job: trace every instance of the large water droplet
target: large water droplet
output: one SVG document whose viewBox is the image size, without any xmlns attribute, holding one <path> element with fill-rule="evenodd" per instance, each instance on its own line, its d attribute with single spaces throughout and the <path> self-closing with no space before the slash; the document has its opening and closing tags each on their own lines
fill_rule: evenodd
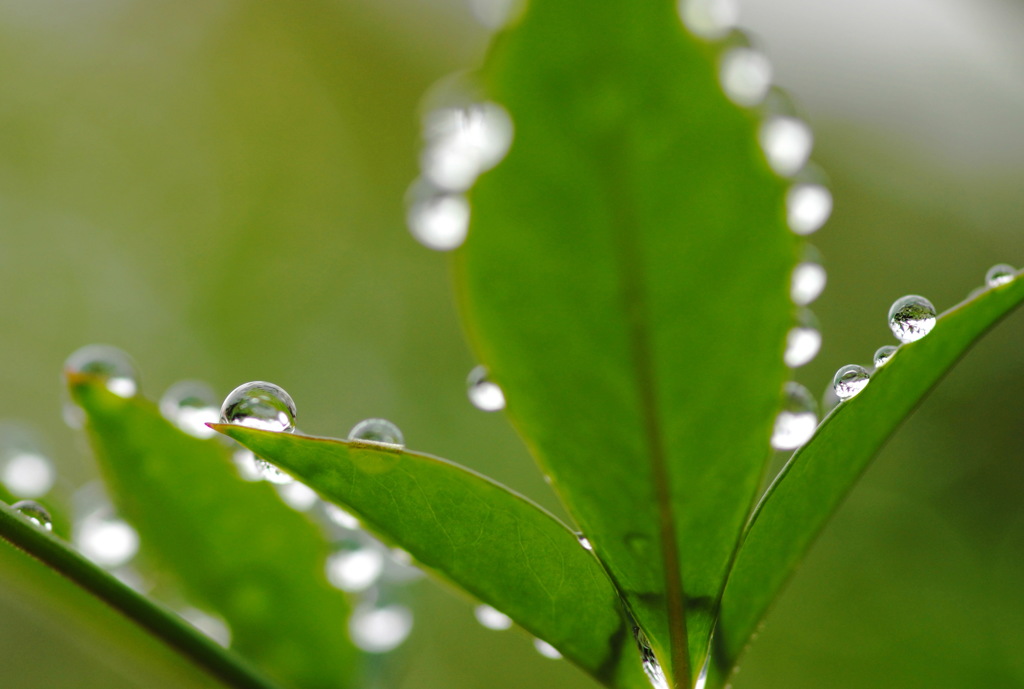
<svg viewBox="0 0 1024 689">
<path fill-rule="evenodd" d="M 791 230 L 797 235 L 808 235 L 820 229 L 828 219 L 831 213 L 833 202 L 831 194 L 828 189 L 823 186 L 815 184 L 796 184 L 789 189 L 786 196 L 787 222 Z"/>
<path fill-rule="evenodd" d="M 111 393 L 123 398 L 132 398 L 138 393 L 138 377 L 137 370 L 131 358 L 123 351 L 113 346 L 98 344 L 83 346 L 69 356 L 64 365 L 64 370 L 69 373 L 84 374 L 100 378 Z"/>
<path fill-rule="evenodd" d="M 296 406 L 290 395 L 277 385 L 263 381 L 254 381 L 238 386 L 225 398 L 220 410 L 221 422 L 239 425 L 263 430 L 283 432 L 293 432 L 296 414 Z"/>
<path fill-rule="evenodd" d="M 540 639 L 534 639 L 533 643 L 536 651 L 545 658 L 554 659 L 561 659 L 562 655 L 555 647 Z"/>
<path fill-rule="evenodd" d="M 664 672 L 644 632 L 638 627 L 634 625 L 633 630 L 634 636 L 640 655 L 643 669 L 654 689 L 670 689 Z"/>
<path fill-rule="evenodd" d="M 348 440 L 387 446 L 394 448 L 404 448 L 404 438 L 399 428 L 390 421 L 378 418 L 371 418 L 362 421 L 355 425 L 348 435 Z"/>
<path fill-rule="evenodd" d="M 797 324 L 787 334 L 787 342 L 784 354 L 784 361 L 787 366 L 794 368 L 802 366 L 810 362 L 818 353 L 822 343 L 822 339 L 817 320 L 813 313 L 806 309 L 801 309 L 797 317 Z"/>
<path fill-rule="evenodd" d="M 486 367 L 482 366 L 477 366 L 470 371 L 467 380 L 467 392 L 469 400 L 477 409 L 490 412 L 505 409 L 505 398 L 502 389 L 495 383 L 489 379 Z"/>
<path fill-rule="evenodd" d="M 402 644 L 411 632 L 413 624 L 413 614 L 407 607 L 400 605 L 391 605 L 384 607 L 363 606 L 356 608 L 349 620 L 349 632 L 351 640 L 360 649 L 369 653 L 387 653 Z"/>
<path fill-rule="evenodd" d="M 778 450 L 794 450 L 806 443 L 813 435 L 818 423 L 816 400 L 803 385 L 792 381 L 785 384 L 783 394 L 783 404 L 775 421 L 771 442 L 772 447 Z"/>
<path fill-rule="evenodd" d="M 216 435 L 216 431 L 208 427 L 206 423 L 215 423 L 220 419 L 217 407 L 217 398 L 212 388 L 205 382 L 193 380 L 184 380 L 173 384 L 160 399 L 159 407 L 162 415 L 184 432 L 197 438 L 209 438 Z"/>
<path fill-rule="evenodd" d="M 904 343 L 912 342 L 921 339 L 930 333 L 936 322 L 936 312 L 934 306 L 925 298 L 918 295 L 909 295 L 896 300 L 890 308 L 888 317 L 890 328 L 897 339 Z"/>
<path fill-rule="evenodd" d="M 1014 280 L 1016 276 L 1017 272 L 1013 267 L 1007 264 L 998 264 L 991 267 L 987 272 L 985 278 L 986 285 L 991 288 L 1006 284 Z"/>
<path fill-rule="evenodd" d="M 816 300 L 824 290 L 827 280 L 827 274 L 823 266 L 815 261 L 806 260 L 796 265 L 793 271 L 791 281 L 791 299 L 797 306 L 805 306 Z"/>
<path fill-rule="evenodd" d="M 767 119 L 762 125 L 759 132 L 759 140 L 770 167 L 780 176 L 791 176 L 802 169 L 810 156 L 813 144 L 813 135 L 809 126 L 800 119 L 786 116 L 777 116 Z"/>
<path fill-rule="evenodd" d="M 124 565 L 134 557 L 139 547 L 139 538 L 137 532 L 126 522 L 113 516 L 110 508 L 101 508 L 94 511 L 75 524 L 74 529 L 74 541 L 76 546 L 85 557 L 102 567 L 115 568 Z"/>
<path fill-rule="evenodd" d="M 52 531 L 52 519 L 48 511 L 41 505 L 31 500 L 22 500 L 14 503 L 11 507 L 20 513 L 26 520 L 47 531 Z"/>
<path fill-rule="evenodd" d="M 512 625 L 512 619 L 489 605 L 481 604 L 474 609 L 474 614 L 478 622 L 486 628 L 494 630 L 508 630 Z"/>
<path fill-rule="evenodd" d="M 876 369 L 886 365 L 899 348 L 897 346 L 889 345 L 885 345 L 878 348 L 873 356 L 873 364 Z"/>
<path fill-rule="evenodd" d="M 383 572 L 385 561 L 383 548 L 367 546 L 351 550 L 343 550 L 332 554 L 328 557 L 326 565 L 326 573 L 329 582 L 338 589 L 348 592 L 360 592 L 366 590 L 377 582 Z"/>
<path fill-rule="evenodd" d="M 695 35 L 703 38 L 712 39 L 721 38 L 735 28 L 739 17 L 739 6 L 737 0 L 680 0 L 678 4 L 679 15 L 685 26 Z"/>
<path fill-rule="evenodd" d="M 493 167 L 505 156 L 512 142 L 513 132 L 512 121 L 505 109 L 494 103 L 486 102 L 454 107 L 446 107 L 432 111 L 426 116 L 424 124 L 424 138 L 426 142 L 420 161 L 424 178 L 439 189 L 451 192 L 463 192 L 470 188 L 480 174 Z"/>
<path fill-rule="evenodd" d="M 466 198 L 460 194 L 437 190 L 427 184 L 420 183 L 414 184 L 409 193 L 407 223 L 411 234 L 418 242 L 427 248 L 438 251 L 451 251 L 461 246 L 466 239 L 470 220 L 470 207 Z"/>
<path fill-rule="evenodd" d="M 748 47 L 735 47 L 725 54 L 722 59 L 719 75 L 723 89 L 731 101 L 742 106 L 755 106 L 763 100 L 771 84 L 772 72 L 771 64 L 763 53 Z"/>
<path fill-rule="evenodd" d="M 858 394 L 866 387 L 870 380 L 870 373 L 862 366 L 852 364 L 841 367 L 834 376 L 833 383 L 833 388 L 840 401 L 844 401 L 852 398 Z"/>
</svg>

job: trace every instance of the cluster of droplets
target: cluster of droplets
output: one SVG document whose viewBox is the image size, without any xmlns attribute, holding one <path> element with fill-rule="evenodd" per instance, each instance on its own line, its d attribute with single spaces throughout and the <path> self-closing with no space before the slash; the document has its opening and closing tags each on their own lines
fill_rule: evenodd
<svg viewBox="0 0 1024 689">
<path fill-rule="evenodd" d="M 472 101 L 460 96 L 457 103 L 431 109 L 424 118 L 422 131 L 424 146 L 420 158 L 421 175 L 411 187 L 408 196 L 407 226 L 415 239 L 428 248 L 440 251 L 451 251 L 461 246 L 467 236 L 470 219 L 470 207 L 466 194 L 480 175 L 494 167 L 505 157 L 512 143 L 513 127 L 511 118 L 502 106 L 486 101 Z"/>
</svg>

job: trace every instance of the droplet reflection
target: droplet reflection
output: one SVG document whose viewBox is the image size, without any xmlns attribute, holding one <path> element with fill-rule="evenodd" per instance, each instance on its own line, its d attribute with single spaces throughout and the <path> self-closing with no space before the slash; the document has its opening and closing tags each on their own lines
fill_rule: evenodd
<svg viewBox="0 0 1024 689">
<path fill-rule="evenodd" d="M 897 346 L 889 345 L 885 345 L 878 348 L 873 356 L 873 362 L 875 369 L 880 368 L 890 361 L 893 355 L 897 352 L 898 348 Z"/>
</svg>

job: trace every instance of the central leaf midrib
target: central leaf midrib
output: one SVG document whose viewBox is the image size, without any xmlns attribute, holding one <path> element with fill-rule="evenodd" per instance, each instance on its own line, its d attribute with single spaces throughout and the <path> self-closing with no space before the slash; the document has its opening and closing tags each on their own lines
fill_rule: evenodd
<svg viewBox="0 0 1024 689">
<path fill-rule="evenodd" d="M 638 235 L 640 229 L 627 194 L 621 193 L 625 185 L 615 171 L 625 169 L 624 159 L 617 144 L 606 147 L 611 165 L 604 168 L 612 221 L 612 232 L 617 249 L 622 305 L 627 322 L 635 385 L 640 403 L 644 436 L 647 440 L 658 513 L 660 544 L 664 571 L 673 683 L 678 687 L 680 676 L 689 687 L 690 678 L 688 640 L 684 610 L 685 597 L 671 496 L 671 485 L 655 390 L 652 351 L 649 335 L 648 304 L 643 282 L 644 266 Z"/>
</svg>

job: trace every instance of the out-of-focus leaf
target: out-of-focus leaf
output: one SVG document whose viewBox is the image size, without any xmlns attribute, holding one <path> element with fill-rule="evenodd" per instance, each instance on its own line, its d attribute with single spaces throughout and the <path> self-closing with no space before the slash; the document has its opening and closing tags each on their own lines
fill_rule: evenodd
<svg viewBox="0 0 1024 689">
<path fill-rule="evenodd" d="M 756 138 L 760 114 L 735 106 L 717 81 L 720 47 L 687 35 L 671 2 L 590 3 L 579 0 L 531 2 L 520 24 L 496 41 L 481 75 L 487 96 L 507 108 L 516 134 L 508 156 L 470 191 L 472 215 L 468 238 L 455 257 L 462 314 L 474 349 L 506 393 L 508 413 L 573 516 L 607 566 L 675 686 L 690 686 L 705 657 L 725 574 L 762 479 L 774 417 L 788 372 L 783 363 L 784 341 L 794 315 L 789 297 L 790 275 L 800 243 L 785 225 L 785 183 L 770 172 Z"/>
<path fill-rule="evenodd" d="M 164 610 L 94 565 L 58 539 L 27 520 L 8 505 L 0 504 L 0 538 L 18 550 L 18 555 L 3 544 L 2 566 L 6 587 L 21 586 L 31 594 L 49 600 L 76 633 L 106 640 L 108 644 L 132 655 L 133 672 L 141 672 L 147 679 L 169 687 L 233 687 L 237 689 L 274 689 L 275 685 L 255 672 L 245 661 L 226 651 L 177 616 Z M 158 638 L 164 646 L 139 633 L 137 628 L 98 606 L 95 599 L 103 602 Z M 64 576 L 80 588 L 67 585 L 56 573 Z M 181 656 L 172 658 L 166 647 L 174 648 Z"/>
<path fill-rule="evenodd" d="M 998 321 L 1024 301 L 1024 280 L 1018 279 L 1008 284 L 992 289 L 949 310 L 940 317 L 932 333 L 917 342 L 902 345 L 890 361 L 872 375 L 871 382 L 856 397 L 839 405 L 821 424 L 814 437 L 793 456 L 765 494 L 753 516 L 729 578 L 722 603 L 709 686 L 719 687 L 744 649 L 756 627 L 818 533 L 886 440 L 970 346 Z"/>
<path fill-rule="evenodd" d="M 608 686 L 637 689 L 649 686 L 641 669 L 631 630 L 623 618 L 617 594 L 597 560 L 581 546 L 576 534 L 533 503 L 493 481 L 441 459 L 396 448 L 256 430 L 233 424 L 215 427 L 317 490 L 321 495 L 355 514 L 367 529 L 407 550 L 422 566 L 511 617 L 524 628 L 556 647 L 563 655 Z"/>
<path fill-rule="evenodd" d="M 162 417 L 154 404 L 141 398 L 123 399 L 107 391 L 100 380 L 69 373 L 72 394 L 87 414 L 89 436 L 118 510 L 139 530 L 143 551 L 167 566 L 197 605 L 219 613 L 231 627 L 232 648 L 287 686 L 308 689 L 356 686 L 358 655 L 346 636 L 349 605 L 345 594 L 329 585 L 324 572 L 329 547 L 312 522 L 284 505 L 268 485 L 242 482 L 231 460 L 231 451 L 218 439 L 201 440 L 184 434 Z"/>
</svg>

